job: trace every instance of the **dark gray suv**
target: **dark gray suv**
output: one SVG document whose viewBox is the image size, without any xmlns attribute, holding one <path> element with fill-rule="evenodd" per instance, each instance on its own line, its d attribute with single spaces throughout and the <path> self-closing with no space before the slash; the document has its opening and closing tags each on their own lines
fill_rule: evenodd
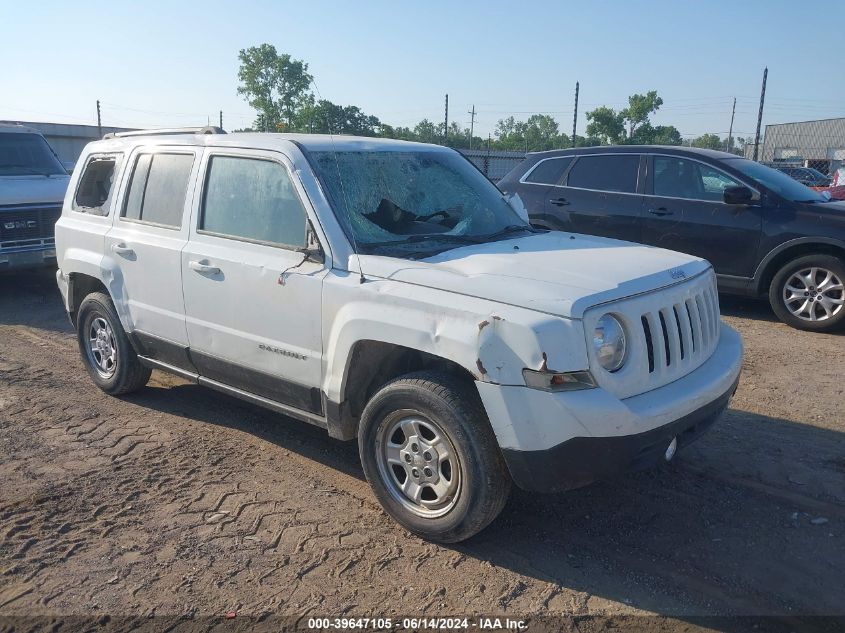
<svg viewBox="0 0 845 633">
<path fill-rule="evenodd" d="M 713 263 L 722 292 L 752 296 L 767 296 L 778 318 L 796 328 L 828 332 L 845 322 L 845 203 L 833 201 L 775 169 L 725 152 L 670 146 L 605 146 L 532 153 L 497 184 L 506 196 L 518 196 L 536 227 L 610 237 L 662 247 L 703 257 Z"/>
</svg>

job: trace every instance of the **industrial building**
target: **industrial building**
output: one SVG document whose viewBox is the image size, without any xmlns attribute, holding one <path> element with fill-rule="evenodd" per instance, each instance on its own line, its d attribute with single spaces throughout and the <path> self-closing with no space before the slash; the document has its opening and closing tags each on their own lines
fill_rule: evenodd
<svg viewBox="0 0 845 633">
<path fill-rule="evenodd" d="M 845 162 L 845 118 L 816 120 L 767 125 L 758 156 L 758 160 L 765 162 L 792 162 L 817 169 L 823 173 L 830 173 Z M 746 157 L 752 158 L 754 148 L 753 143 L 746 146 L 745 151 Z"/>
</svg>

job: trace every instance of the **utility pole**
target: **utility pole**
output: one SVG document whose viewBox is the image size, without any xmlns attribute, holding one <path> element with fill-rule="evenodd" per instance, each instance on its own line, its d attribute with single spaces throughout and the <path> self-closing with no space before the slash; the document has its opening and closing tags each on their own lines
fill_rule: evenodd
<svg viewBox="0 0 845 633">
<path fill-rule="evenodd" d="M 474 120 L 476 115 L 475 110 L 474 104 L 473 103 L 472 110 L 467 113 L 471 114 L 471 123 L 469 141 L 469 149 L 472 150 L 472 144 L 474 132 Z"/>
<path fill-rule="evenodd" d="M 445 113 L 444 136 L 444 145 L 448 144 L 447 143 L 448 137 L 448 119 L 449 101 L 448 92 L 445 96 Z"/>
<path fill-rule="evenodd" d="M 221 109 L 219 112 L 219 126 L 221 130 L 223 127 L 223 112 Z"/>
<path fill-rule="evenodd" d="M 760 136 L 761 124 L 763 112 L 765 96 L 768 69 L 767 66 L 764 70 L 759 109 L 757 123 L 753 156 L 755 163 L 758 159 L 758 155 Z"/>
<path fill-rule="evenodd" d="M 484 164 L 484 174 L 489 178 L 490 157 L 491 151 L 491 134 L 488 132 L 487 153 Z"/>
<path fill-rule="evenodd" d="M 572 147 L 575 147 L 576 143 L 576 129 L 578 109 L 579 91 L 579 83 L 580 82 L 576 81 L 575 95 L 574 112 L 573 120 L 572 139 Z"/>
<path fill-rule="evenodd" d="M 733 103 L 732 112 L 730 125 L 728 137 L 726 145 L 726 151 L 730 151 L 732 146 L 732 130 L 734 122 L 735 111 L 736 103 L 736 99 L 734 96 Z"/>
<path fill-rule="evenodd" d="M 96 101 L 97 120 L 98 134 L 98 138 L 102 138 L 101 114 L 100 104 L 99 100 Z"/>
</svg>

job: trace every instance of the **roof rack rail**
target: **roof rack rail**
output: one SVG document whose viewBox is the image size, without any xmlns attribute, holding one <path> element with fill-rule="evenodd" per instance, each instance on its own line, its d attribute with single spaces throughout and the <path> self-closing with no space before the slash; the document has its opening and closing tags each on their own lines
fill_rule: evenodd
<svg viewBox="0 0 845 633">
<path fill-rule="evenodd" d="M 225 130 L 216 126 L 205 126 L 201 127 L 164 128 L 160 129 L 135 130 L 131 131 L 107 133 L 102 137 L 106 139 L 140 136 L 171 135 L 184 134 L 226 134 Z"/>
</svg>

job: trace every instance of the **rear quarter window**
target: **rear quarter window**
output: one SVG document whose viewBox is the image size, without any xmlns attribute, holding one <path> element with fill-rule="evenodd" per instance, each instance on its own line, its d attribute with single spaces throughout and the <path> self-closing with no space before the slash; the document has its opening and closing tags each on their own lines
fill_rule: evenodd
<svg viewBox="0 0 845 633">
<path fill-rule="evenodd" d="M 533 167 L 524 178 L 524 182 L 554 185 L 561 181 L 564 173 L 572 161 L 572 157 L 563 157 L 561 158 L 551 158 L 542 160 Z"/>
<path fill-rule="evenodd" d="M 115 179 L 118 173 L 122 158 L 122 154 L 111 154 L 107 155 L 94 155 L 88 158 L 81 176 L 73 202 L 72 209 L 78 212 L 101 216 L 107 216 L 111 208 Z"/>
</svg>

